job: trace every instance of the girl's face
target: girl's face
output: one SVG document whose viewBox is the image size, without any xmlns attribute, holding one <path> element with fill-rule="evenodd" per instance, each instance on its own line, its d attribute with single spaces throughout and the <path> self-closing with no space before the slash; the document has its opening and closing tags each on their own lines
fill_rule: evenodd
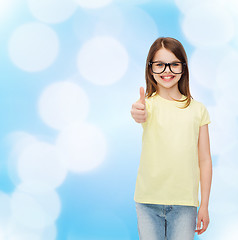
<svg viewBox="0 0 238 240">
<path fill-rule="evenodd" d="M 158 74 L 151 71 L 151 73 L 159 86 L 159 87 L 166 88 L 171 88 L 178 84 L 178 82 L 180 79 L 183 73 L 179 74 L 172 73 L 168 65 L 166 68 L 164 72 Z M 157 66 L 155 62 L 152 69 L 157 69 L 161 68 L 163 70 L 160 66 L 162 66 L 164 62 L 165 63 L 180 62 L 181 62 L 172 52 L 164 48 L 162 48 L 156 52 L 152 61 L 157 61 L 162 62 L 162 64 L 160 63 L 159 62 Z M 173 71 L 176 72 L 180 72 L 176 70 L 177 67 L 175 63 L 174 66 L 171 66 Z M 174 67 L 175 69 L 175 71 L 173 69 Z"/>
</svg>

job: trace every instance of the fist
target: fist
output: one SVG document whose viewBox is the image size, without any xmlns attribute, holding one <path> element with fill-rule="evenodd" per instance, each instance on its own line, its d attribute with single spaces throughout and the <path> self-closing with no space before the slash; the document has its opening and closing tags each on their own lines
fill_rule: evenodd
<svg viewBox="0 0 238 240">
<path fill-rule="evenodd" d="M 134 103 L 132 105 L 131 111 L 130 111 L 133 118 L 137 123 L 141 123 L 146 122 L 148 113 L 147 112 L 146 108 L 145 97 L 144 89 L 142 86 L 140 89 L 140 99 Z"/>
</svg>

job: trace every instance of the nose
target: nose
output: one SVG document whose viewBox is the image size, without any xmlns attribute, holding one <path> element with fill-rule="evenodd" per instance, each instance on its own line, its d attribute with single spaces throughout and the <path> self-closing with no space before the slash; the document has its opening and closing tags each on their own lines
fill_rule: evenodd
<svg viewBox="0 0 238 240">
<path fill-rule="evenodd" d="M 169 65 L 166 65 L 164 72 L 170 72 L 170 70 Z"/>
</svg>

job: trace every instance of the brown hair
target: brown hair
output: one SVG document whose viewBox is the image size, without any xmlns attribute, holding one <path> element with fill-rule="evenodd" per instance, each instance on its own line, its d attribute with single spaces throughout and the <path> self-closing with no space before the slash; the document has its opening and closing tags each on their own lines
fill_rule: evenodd
<svg viewBox="0 0 238 240">
<path fill-rule="evenodd" d="M 149 62 L 152 61 L 155 54 L 159 49 L 164 48 L 172 52 L 181 62 L 185 62 L 186 64 L 184 68 L 184 71 L 179 81 L 178 82 L 178 88 L 181 94 L 182 94 L 187 97 L 183 100 L 177 100 L 173 98 L 172 99 L 178 102 L 182 102 L 186 101 L 184 108 L 188 107 L 190 104 L 192 96 L 191 96 L 189 88 L 189 77 L 188 62 L 186 53 L 182 44 L 177 40 L 173 38 L 167 37 L 159 37 L 161 38 L 157 38 L 151 46 L 147 57 L 146 64 L 145 72 L 146 86 L 146 91 L 145 95 L 148 99 L 154 92 L 158 93 L 159 89 L 156 81 L 151 73 L 150 69 Z"/>
</svg>

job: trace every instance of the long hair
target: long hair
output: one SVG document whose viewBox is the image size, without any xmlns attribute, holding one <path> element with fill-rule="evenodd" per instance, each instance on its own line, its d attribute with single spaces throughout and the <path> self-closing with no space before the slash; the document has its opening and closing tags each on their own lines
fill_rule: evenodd
<svg viewBox="0 0 238 240">
<path fill-rule="evenodd" d="M 188 107 L 190 104 L 192 96 L 191 96 L 189 88 L 189 77 L 188 62 L 186 53 L 182 44 L 177 40 L 173 38 L 167 37 L 159 37 L 161 38 L 157 38 L 151 46 L 147 57 L 146 64 L 145 72 L 146 86 L 146 91 L 145 95 L 147 98 L 151 97 L 151 96 L 154 92 L 157 93 L 159 92 L 159 88 L 156 81 L 151 73 L 150 68 L 149 62 L 153 60 L 155 53 L 162 48 L 164 48 L 172 52 L 181 62 L 185 62 L 184 70 L 179 81 L 178 82 L 178 88 L 181 94 L 182 94 L 187 97 L 186 98 L 182 100 L 177 100 L 173 98 L 173 100 L 177 101 L 178 102 L 182 102 L 186 101 L 184 108 Z"/>
</svg>

